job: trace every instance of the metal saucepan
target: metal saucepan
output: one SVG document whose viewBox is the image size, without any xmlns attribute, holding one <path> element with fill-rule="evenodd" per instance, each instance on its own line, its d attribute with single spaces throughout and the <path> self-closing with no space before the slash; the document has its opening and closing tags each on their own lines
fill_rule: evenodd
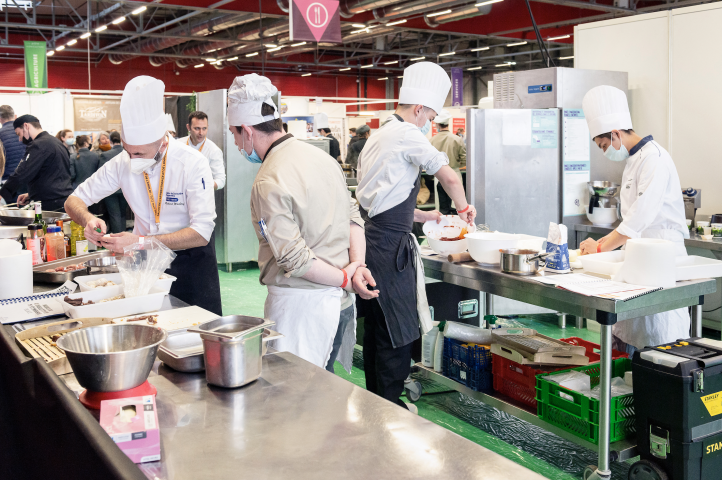
<svg viewBox="0 0 722 480">
<path fill-rule="evenodd" d="M 501 272 L 519 275 L 534 275 L 539 271 L 540 265 L 540 260 L 551 254 L 549 253 L 540 253 L 539 251 L 526 249 L 500 249 L 501 259 Z"/>
<path fill-rule="evenodd" d="M 35 215 L 34 211 L 26 210 L 22 210 L 7 208 L 0 208 L 0 223 L 7 225 L 13 225 L 17 226 L 22 225 L 28 225 L 33 222 Z M 42 217 L 49 225 L 53 225 L 58 220 L 69 221 L 70 217 L 65 213 L 60 212 L 44 211 L 42 213 Z"/>
</svg>

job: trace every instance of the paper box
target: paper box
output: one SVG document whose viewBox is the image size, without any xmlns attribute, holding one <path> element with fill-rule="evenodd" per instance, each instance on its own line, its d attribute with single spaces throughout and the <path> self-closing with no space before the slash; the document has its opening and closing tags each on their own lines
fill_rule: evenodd
<svg viewBox="0 0 722 480">
<path fill-rule="evenodd" d="M 100 411 L 100 424 L 122 451 L 135 463 L 151 462 L 160 460 L 160 437 L 155 400 L 155 395 L 119 399 L 105 400 L 101 402 Z"/>
</svg>

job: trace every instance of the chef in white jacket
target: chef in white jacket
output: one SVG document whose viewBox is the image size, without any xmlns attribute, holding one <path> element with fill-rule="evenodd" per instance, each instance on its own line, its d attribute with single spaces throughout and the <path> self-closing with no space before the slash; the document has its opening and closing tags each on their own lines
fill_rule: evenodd
<svg viewBox="0 0 722 480">
<path fill-rule="evenodd" d="M 622 222 L 615 230 L 598 241 L 589 238 L 581 243 L 582 255 L 616 250 L 630 239 L 645 238 L 656 238 L 675 242 L 677 256 L 687 256 L 683 240 L 689 237 L 685 216 L 681 185 L 675 165 L 669 153 L 656 142 L 651 135 L 642 138 L 633 129 L 626 96 L 622 90 L 609 86 L 599 86 L 590 90 L 583 99 L 583 108 L 592 138 L 610 161 L 626 161 L 620 193 Z M 690 318 L 686 308 L 616 323 L 613 329 L 613 348 L 632 354 L 634 350 L 666 343 L 689 336 Z"/>
<path fill-rule="evenodd" d="M 208 160 L 213 176 L 215 190 L 221 189 L 225 186 L 226 180 L 225 166 L 222 151 L 213 141 L 207 138 L 208 128 L 208 118 L 207 114 L 201 111 L 193 111 L 188 118 L 188 122 L 186 126 L 189 133 L 187 137 L 177 139 L 183 143 L 200 152 Z"/>
</svg>

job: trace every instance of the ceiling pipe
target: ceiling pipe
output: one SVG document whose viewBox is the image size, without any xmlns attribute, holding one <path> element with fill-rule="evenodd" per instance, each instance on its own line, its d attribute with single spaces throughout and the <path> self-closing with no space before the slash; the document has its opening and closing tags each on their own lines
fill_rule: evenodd
<svg viewBox="0 0 722 480">
<path fill-rule="evenodd" d="M 341 0 L 339 3 L 339 12 L 342 17 L 349 18 L 356 14 L 371 10 L 405 2 L 406 0 Z"/>
<path fill-rule="evenodd" d="M 209 52 L 227 48 L 235 43 L 232 41 L 226 41 L 220 42 L 210 42 L 197 45 L 193 47 L 184 49 L 181 53 L 183 55 L 197 57 L 209 53 Z M 149 61 L 152 66 L 157 67 L 161 66 L 164 64 L 173 62 L 176 59 L 169 57 L 160 56 L 156 57 L 150 57 Z"/>
<path fill-rule="evenodd" d="M 373 10 L 373 14 L 376 19 L 383 23 L 394 21 L 407 16 L 430 12 L 439 11 L 457 6 L 470 4 L 470 0 L 414 0 L 412 1 L 397 5 L 393 5 L 375 9 Z"/>
<path fill-rule="evenodd" d="M 429 26 L 433 28 L 437 27 L 441 24 L 462 20 L 488 14 L 492 8 L 492 4 L 479 7 L 472 5 L 466 7 L 462 7 L 447 14 L 432 17 L 428 17 L 428 14 L 424 16 L 424 19 Z"/>
<path fill-rule="evenodd" d="M 287 0 L 275 0 L 277 1 L 277 5 L 281 11 L 285 13 L 289 13 L 289 1 Z"/>
<path fill-rule="evenodd" d="M 357 41 L 363 39 L 393 32 L 395 31 L 395 27 L 377 27 L 366 32 L 365 30 L 356 34 L 350 34 L 342 38 L 342 43 L 347 43 Z"/>
</svg>

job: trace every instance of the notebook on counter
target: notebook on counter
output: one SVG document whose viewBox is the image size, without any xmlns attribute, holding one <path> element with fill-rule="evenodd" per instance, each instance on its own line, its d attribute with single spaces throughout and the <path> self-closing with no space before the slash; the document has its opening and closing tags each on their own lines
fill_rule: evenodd
<svg viewBox="0 0 722 480">
<path fill-rule="evenodd" d="M 569 275 L 557 275 L 541 277 L 535 277 L 534 280 L 547 284 L 551 284 L 559 288 L 579 293 L 583 295 L 625 301 L 656 291 L 663 290 L 663 287 L 650 287 L 630 284 L 602 278 L 586 274 L 573 274 Z"/>
<path fill-rule="evenodd" d="M 77 286 L 73 281 L 68 281 L 57 289 L 24 297 L 0 300 L 0 323 L 5 324 L 10 324 L 38 320 L 58 316 L 64 316 L 65 314 L 60 301 L 63 297 L 74 292 Z"/>
</svg>

